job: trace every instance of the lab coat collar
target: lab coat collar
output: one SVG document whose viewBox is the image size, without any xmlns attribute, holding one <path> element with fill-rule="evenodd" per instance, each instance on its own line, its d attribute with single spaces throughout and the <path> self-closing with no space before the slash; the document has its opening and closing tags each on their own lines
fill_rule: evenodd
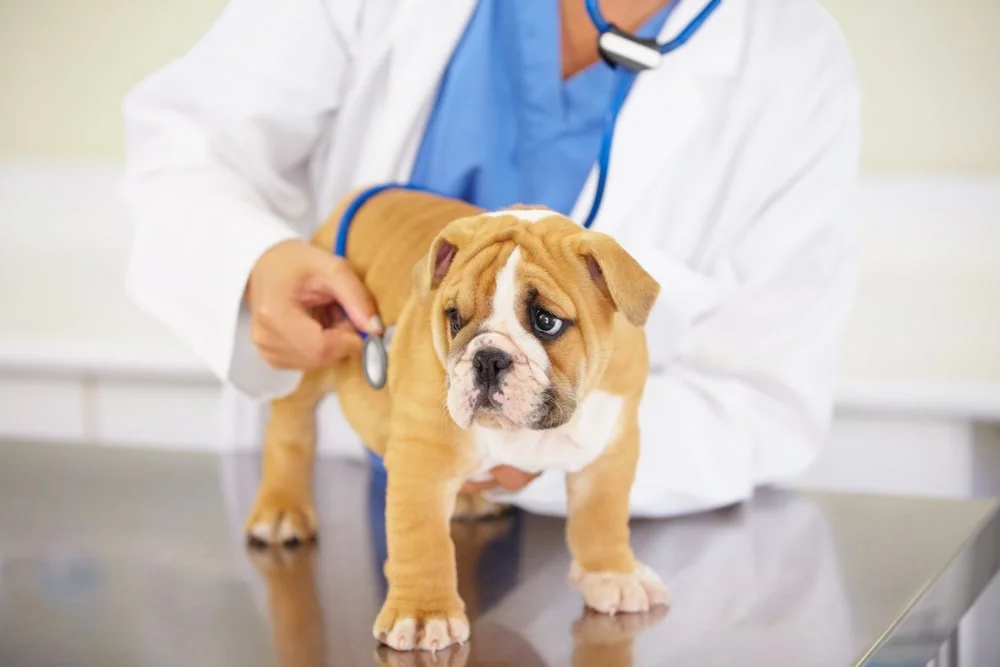
<svg viewBox="0 0 1000 667">
<path fill-rule="evenodd" d="M 664 58 L 680 61 L 690 67 L 695 75 L 725 75 L 734 73 L 740 63 L 745 31 L 746 0 L 722 0 L 705 22 L 684 46 Z M 676 37 L 708 4 L 708 0 L 677 0 L 677 7 L 672 10 L 658 36 L 658 42 L 664 43 Z"/>
<path fill-rule="evenodd" d="M 476 0 L 449 0 L 434 8 L 432 3 L 414 1 L 400 2 L 387 29 L 385 38 L 365 60 L 368 66 L 358 73 L 358 85 L 363 85 L 388 67 L 388 77 L 384 99 L 371 126 L 369 147 L 365 150 L 355 176 L 358 185 L 388 180 L 407 180 L 423 134 L 423 127 L 430 112 L 439 83 L 449 60 L 476 6 Z"/>
</svg>

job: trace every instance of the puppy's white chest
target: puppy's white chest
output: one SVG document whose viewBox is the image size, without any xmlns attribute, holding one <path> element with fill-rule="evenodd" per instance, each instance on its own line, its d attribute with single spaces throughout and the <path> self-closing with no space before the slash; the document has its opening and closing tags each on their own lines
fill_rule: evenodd
<svg viewBox="0 0 1000 667">
<path fill-rule="evenodd" d="M 603 392 L 595 392 L 585 399 L 570 422 L 558 428 L 544 431 L 527 430 L 503 431 L 483 428 L 476 425 L 472 427 L 474 444 L 481 458 L 481 463 L 470 479 L 483 480 L 490 478 L 490 468 L 500 465 L 508 465 L 530 473 L 551 469 L 573 472 L 579 471 L 599 456 L 619 433 L 623 399 Z"/>
</svg>

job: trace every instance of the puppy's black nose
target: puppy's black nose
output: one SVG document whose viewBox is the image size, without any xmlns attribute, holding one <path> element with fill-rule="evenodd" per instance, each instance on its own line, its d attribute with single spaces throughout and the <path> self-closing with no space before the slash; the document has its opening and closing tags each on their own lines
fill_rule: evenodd
<svg viewBox="0 0 1000 667">
<path fill-rule="evenodd" d="M 473 360 L 473 366 L 475 371 L 477 384 L 486 387 L 495 387 L 499 385 L 499 381 L 503 374 L 512 365 L 512 359 L 507 353 L 495 348 L 483 348 L 475 353 Z"/>
</svg>

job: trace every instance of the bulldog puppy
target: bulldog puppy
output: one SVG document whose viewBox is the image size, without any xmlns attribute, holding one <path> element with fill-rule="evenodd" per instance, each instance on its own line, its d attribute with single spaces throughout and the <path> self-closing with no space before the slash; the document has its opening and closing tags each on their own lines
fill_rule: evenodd
<svg viewBox="0 0 1000 667">
<path fill-rule="evenodd" d="M 326 394 L 334 392 L 347 419 L 370 449 L 382 456 L 388 472 L 386 522 L 388 595 L 372 629 L 376 638 L 393 648 L 434 650 L 467 640 L 470 627 L 457 589 L 454 547 L 448 530 L 462 483 L 483 478 L 494 465 L 506 464 L 531 472 L 557 468 L 567 473 L 567 541 L 572 557 L 570 579 L 590 608 L 603 613 L 640 612 L 667 601 L 659 577 L 635 559 L 629 541 L 629 497 L 639 450 L 638 410 L 649 368 L 643 327 L 661 287 L 612 237 L 585 229 L 552 210 L 522 206 L 490 213 L 457 201 L 407 190 L 387 190 L 364 203 L 349 227 L 346 257 L 373 295 L 385 325 L 396 325 L 390 346 L 388 383 L 376 391 L 365 382 L 359 357 L 330 368 L 306 373 L 294 393 L 272 402 L 265 434 L 262 477 L 256 503 L 246 523 L 250 538 L 267 543 L 305 540 L 316 535 L 312 488 L 316 406 Z M 332 248 L 342 210 L 354 197 L 348 197 L 312 239 L 318 246 Z"/>
</svg>

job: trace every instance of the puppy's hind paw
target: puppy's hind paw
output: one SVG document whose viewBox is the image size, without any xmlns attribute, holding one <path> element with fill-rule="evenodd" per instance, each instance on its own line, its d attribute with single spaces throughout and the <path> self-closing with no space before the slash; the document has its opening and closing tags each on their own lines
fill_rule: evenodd
<svg viewBox="0 0 1000 667">
<path fill-rule="evenodd" d="M 287 547 L 314 540 L 316 536 L 318 523 L 313 503 L 301 494 L 289 494 L 262 489 L 259 493 L 254 506 L 247 519 L 245 525 L 248 541 L 252 544 L 271 546 L 281 544 Z"/>
</svg>

